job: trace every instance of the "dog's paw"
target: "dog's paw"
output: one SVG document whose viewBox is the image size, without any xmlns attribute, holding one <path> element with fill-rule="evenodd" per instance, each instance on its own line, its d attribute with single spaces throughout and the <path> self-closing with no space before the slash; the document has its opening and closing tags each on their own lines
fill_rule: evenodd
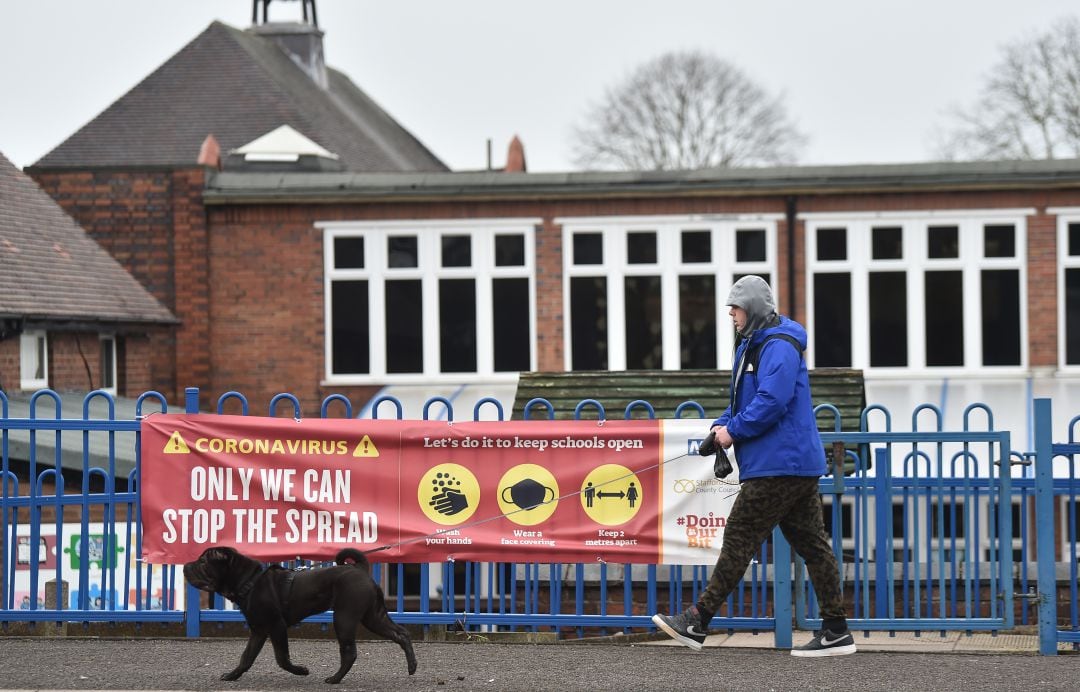
<svg viewBox="0 0 1080 692">
<path fill-rule="evenodd" d="M 413 675 L 417 669 L 417 660 L 410 660 L 408 663 L 408 671 L 409 675 Z"/>
<path fill-rule="evenodd" d="M 293 665 L 286 670 L 292 674 L 300 676 L 305 676 L 309 675 L 309 670 L 307 667 L 300 665 Z"/>
<path fill-rule="evenodd" d="M 331 676 L 324 679 L 324 682 L 330 684 L 336 684 L 340 683 L 343 676 L 339 676 L 335 674 Z"/>
<path fill-rule="evenodd" d="M 220 680 L 225 681 L 234 681 L 240 678 L 243 673 L 238 671 L 234 670 L 229 672 L 225 673 L 220 676 Z"/>
</svg>

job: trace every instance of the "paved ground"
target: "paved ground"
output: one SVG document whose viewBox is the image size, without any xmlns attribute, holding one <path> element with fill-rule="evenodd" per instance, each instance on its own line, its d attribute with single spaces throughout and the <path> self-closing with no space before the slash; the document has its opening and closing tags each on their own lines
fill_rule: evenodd
<svg viewBox="0 0 1080 692">
<path fill-rule="evenodd" d="M 361 641 L 359 661 L 340 686 L 332 689 L 321 680 L 336 669 L 336 644 L 327 640 L 293 640 L 292 659 L 311 668 L 311 676 L 297 678 L 277 668 L 267 647 L 251 670 L 235 683 L 221 682 L 217 677 L 234 665 L 244 645 L 241 639 L 0 638 L 0 689 L 253 690 L 430 690 L 435 692 L 467 690 L 514 691 L 565 690 L 946 690 L 1075 690 L 1080 688 L 1080 658 L 1069 653 L 1050 658 L 1032 654 L 1030 637 L 999 637 L 1005 649 L 972 648 L 983 640 L 950 633 L 945 638 L 875 635 L 868 639 L 858 635 L 859 654 L 834 659 L 799 659 L 771 648 L 771 635 L 713 635 L 704 651 L 697 652 L 665 642 L 518 644 L 479 641 L 416 642 L 419 670 L 409 678 L 400 648 L 383 641 Z M 807 637 L 800 632 L 796 644 Z"/>
</svg>

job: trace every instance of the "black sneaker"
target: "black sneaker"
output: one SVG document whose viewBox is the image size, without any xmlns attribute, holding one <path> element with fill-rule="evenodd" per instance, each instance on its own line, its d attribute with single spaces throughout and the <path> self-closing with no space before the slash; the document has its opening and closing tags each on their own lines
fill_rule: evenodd
<svg viewBox="0 0 1080 692">
<path fill-rule="evenodd" d="M 857 649 L 850 631 L 838 633 L 827 630 L 815 631 L 815 637 L 805 645 L 791 649 L 791 655 L 799 657 L 815 657 L 838 656 L 853 654 Z"/>
<path fill-rule="evenodd" d="M 680 643 L 694 650 L 701 650 L 706 637 L 706 632 L 701 623 L 701 618 L 696 606 L 690 606 L 682 614 L 671 616 L 657 614 L 652 616 L 652 621 L 667 634 Z"/>
</svg>

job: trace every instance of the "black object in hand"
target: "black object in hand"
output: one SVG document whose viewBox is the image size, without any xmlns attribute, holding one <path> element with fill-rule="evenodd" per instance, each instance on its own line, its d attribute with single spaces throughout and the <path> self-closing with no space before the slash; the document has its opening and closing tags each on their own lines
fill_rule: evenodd
<svg viewBox="0 0 1080 692">
<path fill-rule="evenodd" d="M 716 443 L 714 431 L 711 431 L 698 447 L 698 454 L 702 456 L 710 456 L 715 455 L 713 469 L 714 475 L 717 479 L 721 479 L 725 478 L 733 472 L 733 467 L 724 449 Z"/>
</svg>

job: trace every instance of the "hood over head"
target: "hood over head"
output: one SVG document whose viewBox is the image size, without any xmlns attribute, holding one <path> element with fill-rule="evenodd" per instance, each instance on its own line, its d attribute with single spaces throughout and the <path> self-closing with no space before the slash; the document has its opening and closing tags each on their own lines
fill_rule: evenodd
<svg viewBox="0 0 1080 692">
<path fill-rule="evenodd" d="M 726 305 L 739 307 L 747 313 L 747 320 L 743 329 L 739 332 L 742 337 L 748 339 L 758 330 L 777 325 L 779 318 L 771 288 L 765 280 L 755 275 L 749 275 L 741 278 L 732 286 L 726 301 Z"/>
</svg>

